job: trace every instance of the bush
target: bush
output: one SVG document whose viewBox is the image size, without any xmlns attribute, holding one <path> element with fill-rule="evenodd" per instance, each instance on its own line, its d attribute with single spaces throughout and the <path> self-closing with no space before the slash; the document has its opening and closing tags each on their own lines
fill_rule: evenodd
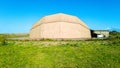
<svg viewBox="0 0 120 68">
<path fill-rule="evenodd" d="M 7 41 L 6 37 L 8 36 L 5 35 L 0 35 L 0 45 L 7 45 Z"/>
</svg>

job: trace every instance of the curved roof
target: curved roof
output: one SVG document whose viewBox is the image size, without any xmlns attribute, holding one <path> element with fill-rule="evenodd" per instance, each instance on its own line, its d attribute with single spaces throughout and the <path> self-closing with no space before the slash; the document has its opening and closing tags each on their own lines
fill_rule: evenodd
<svg viewBox="0 0 120 68">
<path fill-rule="evenodd" d="M 59 14 L 55 14 L 47 16 L 46 16 L 41 19 L 31 27 L 34 28 L 40 25 L 41 24 L 45 23 L 58 22 L 63 22 L 76 23 L 81 25 L 87 28 L 88 28 L 88 26 L 78 18 L 75 16 L 67 15 L 69 14 L 57 13 Z"/>
</svg>

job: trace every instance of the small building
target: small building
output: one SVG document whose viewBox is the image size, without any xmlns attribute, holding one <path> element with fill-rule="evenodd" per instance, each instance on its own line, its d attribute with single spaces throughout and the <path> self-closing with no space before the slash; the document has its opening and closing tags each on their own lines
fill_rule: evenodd
<svg viewBox="0 0 120 68">
<path fill-rule="evenodd" d="M 109 30 L 91 30 L 91 36 L 94 38 L 108 38 L 109 36 Z"/>
</svg>

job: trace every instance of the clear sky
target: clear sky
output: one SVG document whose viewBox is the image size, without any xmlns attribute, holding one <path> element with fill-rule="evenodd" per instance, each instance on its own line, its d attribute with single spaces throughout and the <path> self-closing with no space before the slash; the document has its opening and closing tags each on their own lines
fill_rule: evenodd
<svg viewBox="0 0 120 68">
<path fill-rule="evenodd" d="M 115 28 L 120 29 L 120 0 L 0 0 L 0 33 L 25 33 L 29 32 L 30 29 L 33 24 L 37 21 L 44 16 L 57 13 L 64 13 L 73 15 L 78 17 L 88 25 L 90 29 L 106 29 Z"/>
</svg>

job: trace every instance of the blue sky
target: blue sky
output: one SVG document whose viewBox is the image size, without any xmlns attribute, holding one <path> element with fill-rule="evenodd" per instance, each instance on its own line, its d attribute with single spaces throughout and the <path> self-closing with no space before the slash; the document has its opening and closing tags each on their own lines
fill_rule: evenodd
<svg viewBox="0 0 120 68">
<path fill-rule="evenodd" d="M 90 29 L 106 29 L 115 28 L 120 29 L 120 0 L 0 0 L 0 33 L 28 33 L 32 25 L 37 21 L 44 16 L 57 13 L 64 13 L 73 15 L 78 17 L 88 25 Z"/>
</svg>

